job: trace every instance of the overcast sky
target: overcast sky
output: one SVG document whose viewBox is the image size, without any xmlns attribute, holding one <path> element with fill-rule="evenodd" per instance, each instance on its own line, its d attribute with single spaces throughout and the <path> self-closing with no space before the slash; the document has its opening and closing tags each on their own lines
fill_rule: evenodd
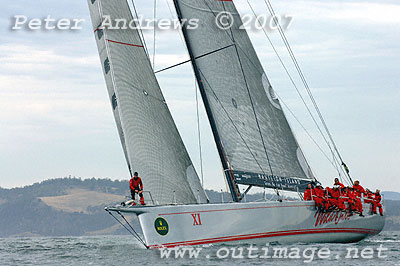
<svg viewBox="0 0 400 266">
<path fill-rule="evenodd" d="M 59 178 L 71 175 L 84 178 L 128 179 L 128 173 L 113 118 L 94 39 L 86 1 L 25 0 L 21 1 L 6 1 L 0 12 L 0 167 L 0 187 L 7 188 L 26 185 L 52 178 Z M 293 22 L 286 34 L 337 144 L 354 177 L 366 187 L 400 191 L 399 121 L 400 79 L 400 2 L 385 0 L 373 1 L 297 0 L 285 1 L 271 0 L 276 12 L 293 16 Z M 196 168 L 200 173 L 195 102 L 195 81 L 189 64 L 157 75 L 172 113 Z M 299 98 L 262 32 L 253 30 L 250 35 L 270 80 L 275 90 L 322 146 L 326 149 Z M 14 15 L 22 15 L 32 18 L 42 18 L 50 15 L 54 18 L 85 18 L 81 31 L 44 31 L 10 30 Z M 204 165 L 204 184 L 206 188 L 225 189 L 219 160 L 204 111 L 201 116 Z M 187 59 L 186 51 L 177 31 L 157 32 L 156 49 L 156 70 Z M 317 177 L 326 185 L 330 185 L 336 173 L 290 114 L 286 114 Z M 295 77 L 295 72 L 277 32 L 271 32 L 270 36 Z M 136 0 L 140 14 L 151 17 L 152 5 L 148 0 Z M 172 18 L 165 0 L 159 0 L 159 18 Z M 251 14 L 246 0 L 234 0 L 241 14 Z M 259 14 L 268 14 L 262 0 L 250 0 Z M 152 32 L 146 32 L 147 43 L 152 54 Z"/>
</svg>

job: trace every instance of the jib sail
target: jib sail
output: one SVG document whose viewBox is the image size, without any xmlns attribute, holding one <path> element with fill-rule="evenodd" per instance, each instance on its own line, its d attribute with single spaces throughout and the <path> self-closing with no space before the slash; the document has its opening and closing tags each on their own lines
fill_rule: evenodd
<svg viewBox="0 0 400 266">
<path fill-rule="evenodd" d="M 116 23 L 122 20 L 132 23 L 133 19 L 127 0 L 88 0 L 93 27 L 107 87 L 118 130 L 130 171 L 137 171 L 142 178 L 146 190 L 150 191 L 155 202 L 159 204 L 169 204 L 174 202 L 182 204 L 207 202 L 207 198 L 168 108 L 155 76 L 138 31 L 134 28 L 119 24 L 119 30 L 101 26 L 106 22 Z"/>
</svg>

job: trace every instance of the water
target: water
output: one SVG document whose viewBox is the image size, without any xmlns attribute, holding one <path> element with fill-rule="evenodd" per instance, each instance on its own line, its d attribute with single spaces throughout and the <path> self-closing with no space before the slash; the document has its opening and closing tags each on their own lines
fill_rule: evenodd
<svg viewBox="0 0 400 266">
<path fill-rule="evenodd" d="M 54 265 L 58 266 L 69 265 L 176 265 L 224 265 L 228 264 L 249 265 L 302 265 L 307 261 L 312 265 L 352 265 L 400 265 L 400 232 L 383 232 L 377 236 L 352 244 L 303 244 L 289 245 L 269 244 L 265 246 L 257 246 L 258 252 L 251 254 L 259 257 L 249 259 L 247 249 L 250 245 L 228 245 L 224 244 L 218 245 L 203 246 L 197 259 L 189 258 L 188 254 L 183 258 L 160 258 L 160 250 L 147 250 L 141 247 L 132 237 L 126 236 L 67 237 L 57 238 L 12 238 L 0 239 L 0 265 L 4 266 L 11 265 Z M 264 253 L 267 246 L 271 252 L 267 255 L 274 256 L 272 248 L 287 248 L 291 253 L 299 249 L 301 258 L 289 259 L 279 258 L 260 258 Z M 329 258 L 318 258 L 316 253 L 311 260 L 312 249 L 309 248 L 315 248 L 319 250 L 323 248 L 328 248 L 331 254 Z M 344 258 L 347 253 L 347 248 L 357 248 L 359 258 Z M 374 258 L 361 258 L 361 249 L 372 248 Z M 233 249 L 236 255 L 240 254 L 238 247 L 243 247 L 245 252 L 241 253 L 245 258 L 231 258 Z M 377 247 L 387 248 L 381 251 L 382 258 L 378 258 Z M 230 251 L 228 258 L 221 258 L 225 256 Z M 370 255 L 367 250 L 363 255 Z M 305 251 L 306 257 L 302 256 Z M 173 250 L 171 254 L 175 254 Z"/>
</svg>

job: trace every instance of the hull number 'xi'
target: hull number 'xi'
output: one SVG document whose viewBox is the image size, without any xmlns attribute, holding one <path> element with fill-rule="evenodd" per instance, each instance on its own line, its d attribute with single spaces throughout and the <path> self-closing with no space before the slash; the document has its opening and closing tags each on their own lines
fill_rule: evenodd
<svg viewBox="0 0 400 266">
<path fill-rule="evenodd" d="M 193 219 L 193 226 L 202 225 L 200 217 L 200 214 L 198 213 L 195 213 L 191 214 L 191 215 Z"/>
</svg>

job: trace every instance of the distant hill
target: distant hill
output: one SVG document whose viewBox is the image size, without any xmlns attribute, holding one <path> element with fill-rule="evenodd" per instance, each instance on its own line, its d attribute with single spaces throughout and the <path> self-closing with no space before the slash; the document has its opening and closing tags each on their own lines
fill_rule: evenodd
<svg viewBox="0 0 400 266">
<path fill-rule="evenodd" d="M 400 193 L 396 192 L 385 191 L 381 193 L 383 194 L 381 195 L 383 195 L 385 200 L 396 200 L 400 201 Z"/>
<path fill-rule="evenodd" d="M 52 179 L 21 188 L 7 189 L 0 188 L 0 237 L 25 236 L 73 236 L 119 234 L 127 234 L 126 230 L 118 225 L 114 219 L 104 211 L 104 206 L 113 203 L 118 203 L 124 200 L 129 193 L 127 181 L 114 181 L 107 179 L 87 179 L 83 180 L 76 178 L 64 178 L 62 179 Z M 385 191 L 387 215 L 386 230 L 400 231 L 400 201 L 387 200 L 388 192 Z M 229 198 L 228 194 L 207 190 L 207 194 L 211 202 L 227 202 Z M 263 194 L 253 194 L 246 197 L 247 202 L 262 199 Z M 271 194 L 267 198 L 275 198 Z"/>
</svg>

